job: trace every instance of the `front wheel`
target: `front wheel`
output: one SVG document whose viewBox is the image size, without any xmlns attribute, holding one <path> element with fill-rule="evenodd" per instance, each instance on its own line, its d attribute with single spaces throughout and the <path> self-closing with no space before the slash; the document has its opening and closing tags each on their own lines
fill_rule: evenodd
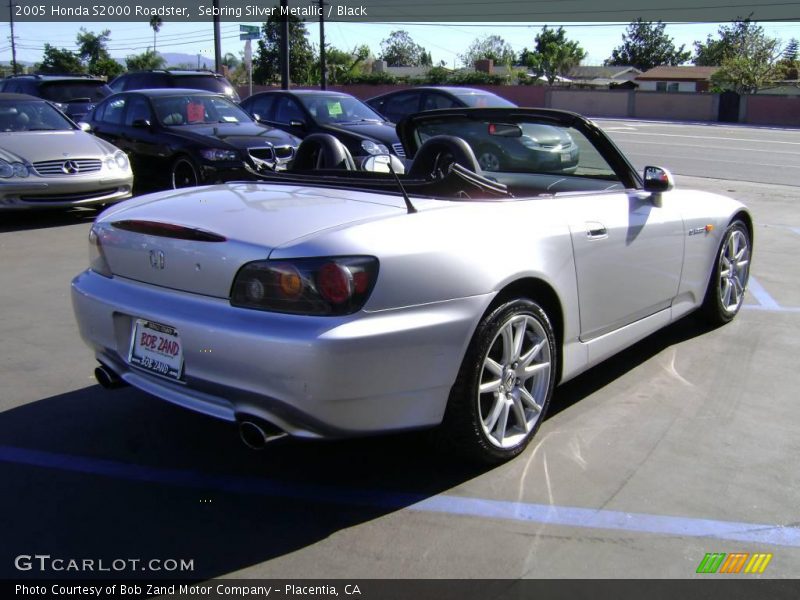
<svg viewBox="0 0 800 600">
<path fill-rule="evenodd" d="M 744 300 L 744 296 L 749 277 L 749 273 L 751 253 L 751 243 L 748 229 L 741 220 L 736 220 L 725 230 L 701 310 L 704 315 L 712 324 L 719 325 L 730 322 L 740 310 Z"/>
<path fill-rule="evenodd" d="M 495 172 L 501 170 L 503 165 L 501 158 L 501 155 L 497 149 L 488 146 L 480 149 L 477 158 L 478 163 L 482 170 Z"/>
<path fill-rule="evenodd" d="M 497 308 L 481 322 L 470 345 L 450 396 L 443 423 L 443 433 L 457 450 L 485 463 L 498 463 L 514 457 L 524 450 L 541 424 L 551 398 L 555 382 L 557 353 L 553 329 L 545 312 L 538 304 L 526 299 L 516 299 Z"/>
<path fill-rule="evenodd" d="M 197 186 L 199 183 L 199 177 L 197 168 L 191 159 L 185 156 L 181 156 L 174 161 L 171 171 L 171 184 L 173 189 Z"/>
</svg>

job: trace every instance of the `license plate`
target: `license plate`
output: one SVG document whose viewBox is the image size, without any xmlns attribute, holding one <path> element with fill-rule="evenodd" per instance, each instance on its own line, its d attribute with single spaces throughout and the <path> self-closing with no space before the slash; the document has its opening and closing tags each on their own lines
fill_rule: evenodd
<svg viewBox="0 0 800 600">
<path fill-rule="evenodd" d="M 570 162 L 571 158 L 571 154 L 568 152 L 563 152 L 565 153 L 561 153 L 561 163 Z"/>
<path fill-rule="evenodd" d="M 173 327 L 141 319 L 138 319 L 135 323 L 129 359 L 130 363 L 146 370 L 171 379 L 177 380 L 181 378 L 183 367 L 183 357 L 181 341 L 177 330 Z"/>
</svg>

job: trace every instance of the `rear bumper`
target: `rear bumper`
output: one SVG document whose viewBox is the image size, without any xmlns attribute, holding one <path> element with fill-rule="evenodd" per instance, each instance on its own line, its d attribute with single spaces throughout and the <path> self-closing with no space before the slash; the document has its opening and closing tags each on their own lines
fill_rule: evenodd
<svg viewBox="0 0 800 600">
<path fill-rule="evenodd" d="M 117 372 L 127 383 L 165 400 L 217 418 L 232 421 L 239 415 L 252 415 L 274 423 L 292 435 L 308 437 L 340 437 L 431 426 L 441 422 L 448 397 L 476 323 L 491 300 L 491 294 L 374 313 L 363 312 L 339 318 L 286 315 L 232 307 L 227 300 L 198 296 L 117 278 L 109 279 L 88 271 L 75 278 L 72 285 L 73 305 L 82 337 L 94 349 L 97 359 Z M 179 332 L 184 354 L 184 374 L 181 382 L 166 380 L 127 363 L 134 323 L 139 317 L 174 327 Z"/>
</svg>

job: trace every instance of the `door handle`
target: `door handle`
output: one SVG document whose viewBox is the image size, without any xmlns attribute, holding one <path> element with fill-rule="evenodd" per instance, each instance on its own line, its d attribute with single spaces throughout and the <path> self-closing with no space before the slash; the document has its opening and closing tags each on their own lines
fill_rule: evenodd
<svg viewBox="0 0 800 600">
<path fill-rule="evenodd" d="M 608 233 L 606 227 L 602 223 L 596 222 L 587 222 L 586 227 L 587 235 L 588 239 L 602 239 L 607 237 Z"/>
</svg>

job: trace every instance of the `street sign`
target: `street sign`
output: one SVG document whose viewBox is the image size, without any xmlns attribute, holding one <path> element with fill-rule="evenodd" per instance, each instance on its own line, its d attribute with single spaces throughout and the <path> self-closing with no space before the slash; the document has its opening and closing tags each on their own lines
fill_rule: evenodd
<svg viewBox="0 0 800 600">
<path fill-rule="evenodd" d="M 240 40 L 249 40 L 258 39 L 261 37 L 260 26 L 240 25 Z"/>
</svg>

